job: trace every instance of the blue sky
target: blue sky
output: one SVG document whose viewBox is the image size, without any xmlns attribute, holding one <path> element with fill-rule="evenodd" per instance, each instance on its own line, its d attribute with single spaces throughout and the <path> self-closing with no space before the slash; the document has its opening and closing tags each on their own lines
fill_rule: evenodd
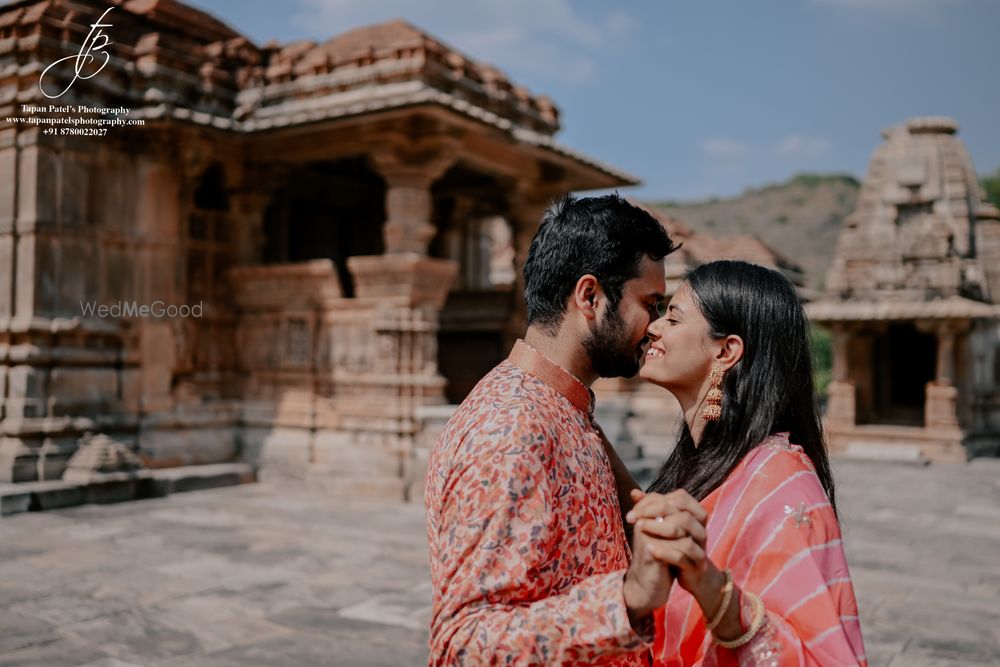
<svg viewBox="0 0 1000 667">
<path fill-rule="evenodd" d="M 553 97 L 562 112 L 561 142 L 634 174 L 645 182 L 630 195 L 650 199 L 685 199 L 736 194 L 747 188 L 785 179 L 797 172 L 846 172 L 861 177 L 883 128 L 917 115 L 946 115 L 955 118 L 980 174 L 1000 168 L 1000 0 L 656 0 L 614 3 L 597 0 L 216 0 L 189 0 L 259 43 L 309 38 L 320 41 L 355 26 L 402 17 L 474 58 L 497 65 L 522 86 Z"/>
</svg>

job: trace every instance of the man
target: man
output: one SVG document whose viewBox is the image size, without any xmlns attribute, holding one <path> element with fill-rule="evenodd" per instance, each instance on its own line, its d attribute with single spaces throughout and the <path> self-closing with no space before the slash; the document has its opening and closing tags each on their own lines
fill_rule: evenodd
<svg viewBox="0 0 1000 667">
<path fill-rule="evenodd" d="M 645 332 L 663 300 L 665 289 L 663 258 L 675 248 L 660 224 L 647 212 L 614 195 L 581 199 L 567 197 L 549 208 L 530 247 L 525 269 L 528 330 L 506 359 L 481 380 L 449 422 L 432 452 L 425 492 L 434 594 L 429 660 L 432 665 L 644 664 L 652 635 L 650 612 L 665 603 L 672 580 L 667 569 L 649 556 L 645 547 L 657 539 L 637 530 L 632 566 L 616 493 L 615 469 L 622 466 L 593 423 L 593 395 L 589 388 L 596 377 L 633 376 L 638 370 L 646 342 Z M 704 515 L 693 501 L 689 511 L 703 522 Z"/>
</svg>

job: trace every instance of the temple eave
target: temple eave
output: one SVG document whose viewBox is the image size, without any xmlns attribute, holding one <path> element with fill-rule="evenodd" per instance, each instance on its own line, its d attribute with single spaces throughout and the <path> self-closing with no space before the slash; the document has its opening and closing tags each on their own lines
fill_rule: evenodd
<svg viewBox="0 0 1000 667">
<path fill-rule="evenodd" d="M 471 105 L 448 94 L 427 87 L 408 94 L 373 99 L 365 103 L 336 104 L 332 102 L 318 109 L 291 111 L 272 117 L 252 117 L 244 121 L 185 108 L 160 105 L 135 111 L 131 115 L 148 121 L 176 121 L 200 127 L 236 134 L 248 139 L 281 139 L 280 143 L 291 136 L 300 135 L 313 137 L 325 125 L 334 128 L 360 123 L 369 126 L 381 120 L 391 120 L 422 114 L 428 115 L 460 128 L 473 130 L 475 138 L 483 140 L 482 129 L 485 124 L 493 131 L 493 142 L 505 143 L 530 156 L 556 164 L 570 175 L 571 187 L 578 190 L 589 190 L 639 185 L 641 181 L 636 177 L 562 145 L 549 136 L 522 128 L 513 128 L 509 121 L 481 108 Z"/>
<path fill-rule="evenodd" d="M 968 320 L 1000 318 L 1000 306 L 985 303 L 961 297 L 924 301 L 844 301 L 828 299 L 816 301 L 807 305 L 805 310 L 812 321 L 819 323 L 874 321 L 951 320 L 957 319 Z"/>
</svg>

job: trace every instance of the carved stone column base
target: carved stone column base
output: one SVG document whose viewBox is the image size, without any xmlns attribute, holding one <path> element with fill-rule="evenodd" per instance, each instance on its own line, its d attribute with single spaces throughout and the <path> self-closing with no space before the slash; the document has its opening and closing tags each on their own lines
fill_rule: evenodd
<svg viewBox="0 0 1000 667">
<path fill-rule="evenodd" d="M 834 430 L 842 430 L 854 427 L 856 422 L 856 405 L 855 388 L 853 384 L 847 382 L 833 381 L 828 385 L 828 409 L 826 417 L 827 428 Z"/>
<path fill-rule="evenodd" d="M 958 392 L 954 386 L 946 385 L 939 385 L 932 382 L 926 385 L 925 414 L 925 426 L 929 429 L 942 429 L 959 428 L 956 407 Z"/>
<path fill-rule="evenodd" d="M 19 438 L 3 437 L 0 441 L 0 482 L 13 483 L 17 482 L 34 481 L 38 479 L 37 468 L 38 452 L 24 444 Z"/>
<path fill-rule="evenodd" d="M 407 306 L 429 305 L 438 309 L 442 308 L 447 297 L 449 289 L 456 277 L 459 269 L 458 263 L 452 260 L 435 259 L 416 254 L 401 254 L 395 255 L 357 256 L 348 258 L 347 263 L 355 282 L 355 293 L 358 298 L 398 298 Z"/>
</svg>

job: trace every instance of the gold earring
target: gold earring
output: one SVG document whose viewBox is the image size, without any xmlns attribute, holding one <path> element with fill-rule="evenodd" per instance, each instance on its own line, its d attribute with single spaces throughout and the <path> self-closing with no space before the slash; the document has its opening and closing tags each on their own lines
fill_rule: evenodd
<svg viewBox="0 0 1000 667">
<path fill-rule="evenodd" d="M 716 421 L 720 419 L 722 410 L 721 407 L 723 396 L 721 386 L 724 376 L 724 371 L 720 366 L 714 365 L 710 373 L 710 388 L 705 398 L 706 405 L 703 410 L 703 416 L 706 421 Z"/>
</svg>

